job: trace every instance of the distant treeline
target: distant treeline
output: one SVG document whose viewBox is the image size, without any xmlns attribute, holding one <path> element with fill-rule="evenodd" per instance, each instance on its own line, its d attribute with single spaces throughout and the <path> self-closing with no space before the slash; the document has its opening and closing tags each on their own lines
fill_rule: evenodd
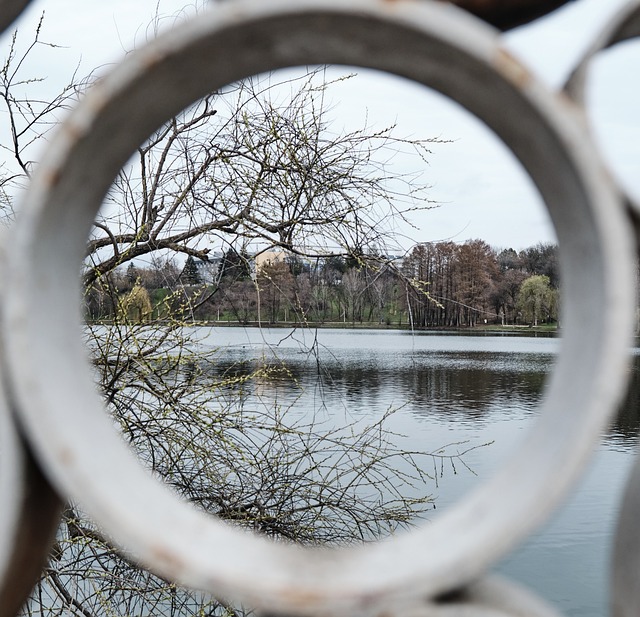
<svg viewBox="0 0 640 617">
<path fill-rule="evenodd" d="M 310 260 L 275 251 L 270 259 L 257 259 L 230 249 L 216 262 L 199 262 L 190 257 L 182 269 L 170 260 L 157 260 L 147 267 L 130 264 L 126 270 L 117 270 L 99 279 L 86 293 L 87 317 L 94 320 L 125 318 L 130 320 L 171 319 L 244 323 L 370 323 L 428 328 L 471 327 L 480 324 L 531 324 L 550 323 L 557 320 L 558 274 L 557 247 L 552 244 L 539 244 L 518 252 L 512 249 L 496 250 L 481 240 L 470 240 L 461 245 L 451 242 L 419 243 L 403 258 L 389 258 L 372 255 L 361 258 L 328 257 Z"/>
</svg>

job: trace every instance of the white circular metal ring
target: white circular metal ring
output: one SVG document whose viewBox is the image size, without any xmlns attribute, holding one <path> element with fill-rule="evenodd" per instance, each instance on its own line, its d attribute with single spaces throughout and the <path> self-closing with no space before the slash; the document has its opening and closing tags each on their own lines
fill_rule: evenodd
<svg viewBox="0 0 640 617">
<path fill-rule="evenodd" d="M 564 90 L 575 100 L 584 105 L 585 91 L 585 85 L 589 64 L 597 54 L 615 45 L 640 36 L 640 0 L 632 0 L 623 7 L 603 29 L 583 55 L 564 86 Z"/>
<path fill-rule="evenodd" d="M 589 68 L 593 59 L 601 52 L 618 44 L 636 38 L 640 38 L 640 0 L 632 0 L 621 9 L 603 29 L 592 45 L 586 51 L 571 74 L 564 87 L 564 91 L 575 101 L 584 107 L 585 103 L 586 85 Z M 633 212 L 637 221 L 640 221 L 640 202 L 627 194 L 626 198 L 629 206 Z M 640 234 L 640 227 L 636 228 Z"/>
<path fill-rule="evenodd" d="M 626 350 L 634 316 L 633 237 L 622 206 L 571 103 L 550 93 L 500 47 L 494 31 L 449 6 L 423 1 L 353 0 L 241 0 L 216 5 L 189 23 L 157 39 L 129 57 L 90 92 L 54 137 L 32 182 L 15 233 L 3 324 L 12 391 L 38 455 L 57 486 L 82 505 L 119 545 L 159 575 L 259 608 L 290 613 L 326 612 L 359 614 L 391 607 L 396 611 L 423 598 L 459 587 L 474 578 L 546 517 L 579 473 L 625 388 Z M 275 543 L 228 526 L 187 506 L 144 471 L 113 429 L 92 383 L 91 373 L 81 341 L 78 270 L 92 221 L 113 178 L 135 148 L 158 126 L 197 98 L 244 77 L 288 65 L 343 64 L 380 69 L 428 85 L 451 97 L 487 123 L 518 156 L 544 196 L 560 240 L 565 316 L 562 350 L 544 399 L 540 419 L 502 471 L 433 523 L 381 542 L 349 549 L 315 550 Z"/>
</svg>

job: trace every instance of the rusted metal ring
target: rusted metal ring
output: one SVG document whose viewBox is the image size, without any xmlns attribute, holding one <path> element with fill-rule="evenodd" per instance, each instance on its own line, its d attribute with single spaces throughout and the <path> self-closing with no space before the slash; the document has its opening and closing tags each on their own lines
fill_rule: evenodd
<svg viewBox="0 0 640 617">
<path fill-rule="evenodd" d="M 22 485 L 24 463 L 20 445 L 4 399 L 0 397 L 0 597 L 6 586 L 7 573 L 11 568 L 12 557 L 15 551 L 16 533 L 19 520 Z"/>
<path fill-rule="evenodd" d="M 50 537 L 57 524 L 58 501 L 48 484 L 25 451 L 24 446 L 14 426 L 13 419 L 7 406 L 4 384 L 0 381 L 0 617 L 13 617 L 27 598 L 46 556 Z M 0 0 L 0 32 L 8 28 L 29 4 L 29 0 Z M 31 535 L 35 521 L 41 528 Z M 4 262 L 4 254 L 0 257 Z"/>
<path fill-rule="evenodd" d="M 30 2 L 30 0 L 0 0 L 0 31 L 4 31 L 22 12 Z"/>
<path fill-rule="evenodd" d="M 396 613 L 392 612 L 388 613 L 389 617 L 459 617 L 463 616 L 484 617 L 561 617 L 559 612 L 540 598 L 521 586 L 499 576 L 491 575 L 473 583 L 462 589 L 447 596 L 432 602 L 425 602 L 408 610 Z"/>
<path fill-rule="evenodd" d="M 0 617 L 13 617 L 27 598 L 44 564 L 51 538 L 57 526 L 60 504 L 57 497 L 28 454 L 14 426 L 6 401 L 4 387 L 0 382 Z"/>
<path fill-rule="evenodd" d="M 359 614 L 402 607 L 467 584 L 547 517 L 578 476 L 625 389 L 627 352 L 634 315 L 633 235 L 618 194 L 608 178 L 574 106 L 546 89 L 500 47 L 494 31 L 452 7 L 423 1 L 333 0 L 239 0 L 216 5 L 193 21 L 157 39 L 127 59 L 92 89 L 54 137 L 32 182 L 13 239 L 3 325 L 12 391 L 37 454 L 59 490 L 78 501 L 121 547 L 159 575 L 262 609 L 292 613 Z M 116 434 L 95 391 L 81 340 L 78 269 L 91 224 L 110 183 L 137 146 L 159 125 L 200 96 L 247 76 L 288 65 L 345 64 L 381 69 L 426 84 L 451 97 L 487 123 L 519 157 L 545 199 L 560 240 L 565 322 L 562 350 L 545 395 L 540 419 L 501 472 L 431 524 L 382 542 L 345 550 L 312 550 L 275 543 L 228 526 L 177 501 L 168 488 L 151 479 Z"/>
</svg>

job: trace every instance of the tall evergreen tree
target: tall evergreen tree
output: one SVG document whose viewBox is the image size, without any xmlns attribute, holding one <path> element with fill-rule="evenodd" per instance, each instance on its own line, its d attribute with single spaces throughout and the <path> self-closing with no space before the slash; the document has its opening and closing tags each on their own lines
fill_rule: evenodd
<svg viewBox="0 0 640 617">
<path fill-rule="evenodd" d="M 187 258 L 184 268 L 181 274 L 180 278 L 183 284 L 192 285 L 196 285 L 202 282 L 198 270 L 195 260 L 190 254 Z"/>
</svg>

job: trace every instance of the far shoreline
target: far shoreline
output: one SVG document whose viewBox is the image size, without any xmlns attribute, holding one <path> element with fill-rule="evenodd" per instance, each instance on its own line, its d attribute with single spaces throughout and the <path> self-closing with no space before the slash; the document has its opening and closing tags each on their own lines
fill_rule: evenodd
<svg viewBox="0 0 640 617">
<path fill-rule="evenodd" d="M 537 326 L 529 325 L 514 325 L 486 324 L 470 327 L 413 327 L 409 324 L 393 324 L 366 322 L 284 322 L 271 323 L 267 322 L 249 321 L 245 322 L 224 320 L 216 321 L 194 321 L 185 322 L 180 325 L 195 327 L 222 327 L 261 328 L 284 329 L 331 329 L 354 330 L 375 330 L 400 331 L 429 334 L 508 335 L 526 336 L 539 335 L 553 337 L 561 335 L 561 328 L 554 324 L 545 324 Z M 102 325 L 107 326 L 114 325 L 113 320 L 87 320 L 86 325 Z M 145 323 L 163 324 L 165 320 L 153 320 Z M 138 323 L 131 323 L 130 325 L 141 325 Z"/>
</svg>

